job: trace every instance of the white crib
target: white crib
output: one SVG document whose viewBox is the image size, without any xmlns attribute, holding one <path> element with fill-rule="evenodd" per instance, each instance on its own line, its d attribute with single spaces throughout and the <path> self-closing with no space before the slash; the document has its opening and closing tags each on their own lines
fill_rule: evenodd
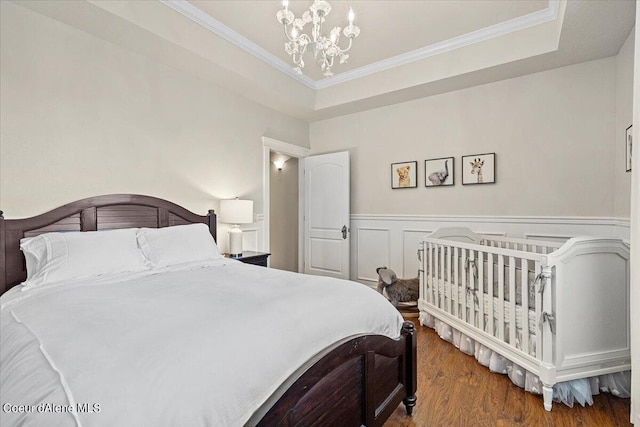
<svg viewBox="0 0 640 427">
<path fill-rule="evenodd" d="M 420 248 L 421 260 L 419 308 L 422 314 L 431 315 L 540 378 L 545 410 L 552 410 L 553 385 L 566 381 L 630 370 L 629 301 L 630 277 L 628 244 L 616 238 L 581 237 L 570 239 L 565 243 L 505 238 L 477 234 L 466 228 L 441 228 L 424 238 Z"/>
</svg>

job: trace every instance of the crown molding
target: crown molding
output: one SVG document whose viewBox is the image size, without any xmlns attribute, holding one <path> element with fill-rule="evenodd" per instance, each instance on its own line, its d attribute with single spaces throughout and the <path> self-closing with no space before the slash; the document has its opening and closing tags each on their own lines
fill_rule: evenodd
<svg viewBox="0 0 640 427">
<path fill-rule="evenodd" d="M 296 73 L 291 65 L 270 53 L 266 50 L 203 11 L 185 0 L 158 0 L 163 4 L 178 12 L 194 22 L 198 24 L 231 43 L 308 87 L 317 91 L 315 81 L 303 74 L 301 75 Z"/>
<path fill-rule="evenodd" d="M 542 10 L 440 42 L 355 69 L 337 74 L 333 76 L 316 81 L 305 75 L 296 74 L 291 64 L 287 63 L 185 0 L 158 0 L 163 4 L 182 14 L 189 19 L 207 29 L 299 82 L 312 89 L 317 90 L 326 88 L 352 80 L 451 51 L 467 46 L 552 21 L 557 19 L 560 7 L 560 0 L 549 0 L 549 6 Z"/>
<path fill-rule="evenodd" d="M 551 21 L 556 20 L 558 16 L 560 0 L 549 0 L 549 6 L 545 9 L 507 21 L 459 36 L 377 62 L 352 70 L 337 74 L 331 77 L 315 81 L 316 90 L 325 88 L 366 76 L 454 50 L 515 32 Z"/>
</svg>

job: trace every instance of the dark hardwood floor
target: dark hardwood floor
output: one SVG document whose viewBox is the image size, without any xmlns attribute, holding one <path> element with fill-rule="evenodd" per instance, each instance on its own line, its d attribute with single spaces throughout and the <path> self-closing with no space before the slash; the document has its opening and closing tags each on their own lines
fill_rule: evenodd
<svg viewBox="0 0 640 427">
<path fill-rule="evenodd" d="M 513 384 L 506 375 L 492 373 L 473 358 L 466 355 L 439 337 L 433 329 L 419 325 L 417 318 L 410 318 L 418 328 L 418 383 L 417 404 L 411 417 L 406 415 L 402 404 L 386 422 L 384 427 L 405 426 L 428 427 L 435 426 L 582 426 L 587 427 L 630 426 L 630 399 L 621 399 L 607 393 L 594 396 L 594 406 L 583 407 L 577 404 L 572 408 L 554 402 L 552 412 L 545 412 L 541 396 L 528 393 Z"/>
</svg>

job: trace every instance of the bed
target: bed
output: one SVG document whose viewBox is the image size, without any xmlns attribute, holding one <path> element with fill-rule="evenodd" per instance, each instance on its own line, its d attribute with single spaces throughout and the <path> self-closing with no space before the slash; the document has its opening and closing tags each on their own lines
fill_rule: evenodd
<svg viewBox="0 0 640 427">
<path fill-rule="evenodd" d="M 201 231 L 213 242 L 216 237 L 216 214 L 197 215 L 169 201 L 142 195 L 106 195 L 79 200 L 33 218 L 5 220 L 0 211 L 0 257 L 2 393 L 1 425 L 5 426 L 31 424 L 52 426 L 161 425 L 329 425 L 380 426 L 402 402 L 409 416 L 416 402 L 416 340 L 414 324 L 404 321 L 395 309 L 375 291 L 354 282 L 267 269 L 218 256 L 189 257 L 213 251 Z M 143 269 L 136 258 L 127 271 L 91 270 L 91 275 L 77 273 L 93 267 L 87 253 L 94 251 L 74 242 L 86 242 L 89 235 L 103 251 L 118 247 L 110 259 L 138 257 L 126 251 L 142 250 Z M 36 251 L 55 252 L 58 247 L 64 248 L 65 273 L 59 268 L 27 275 L 41 265 Z M 134 248 L 123 249 L 112 242 L 130 241 L 132 234 L 137 239 Z M 71 270 L 76 276 L 65 276 Z"/>
<path fill-rule="evenodd" d="M 551 411 L 553 400 L 566 402 L 571 407 L 576 399 L 583 404 L 592 403 L 591 396 L 601 389 L 628 398 L 630 361 L 629 334 L 629 245 L 620 239 L 588 237 L 571 238 L 565 243 L 480 235 L 466 228 L 441 228 L 423 239 L 421 250 L 421 279 L 419 304 L 421 323 L 433 327 L 444 337 L 494 371 L 508 374 L 517 385 L 543 395 L 545 409 Z"/>
</svg>

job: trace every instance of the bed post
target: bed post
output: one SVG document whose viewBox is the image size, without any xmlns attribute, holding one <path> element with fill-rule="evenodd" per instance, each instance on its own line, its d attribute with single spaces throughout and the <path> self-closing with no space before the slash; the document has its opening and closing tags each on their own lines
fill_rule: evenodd
<svg viewBox="0 0 640 427">
<path fill-rule="evenodd" d="M 542 316 L 539 321 L 541 322 L 542 342 L 542 360 L 540 378 L 543 384 L 542 390 L 544 407 L 546 411 L 552 411 L 553 395 L 553 387 L 556 381 L 555 376 L 554 354 L 553 353 L 555 346 L 555 315 L 553 311 L 553 300 L 555 297 L 554 283 L 551 265 L 546 263 L 542 267 L 542 281 L 541 285 L 542 297 L 542 308 L 541 312 Z M 549 323 L 548 328 L 545 328 L 544 323 Z"/>
<path fill-rule="evenodd" d="M 217 244 L 217 223 L 215 210 L 211 209 L 212 210 L 209 210 L 207 215 L 208 217 L 208 224 L 210 232 Z"/>
<path fill-rule="evenodd" d="M 3 212 L 4 211 L 0 210 L 0 274 L 0 294 L 5 293 L 7 286 L 7 280 L 6 257 L 6 234 L 5 221 L 3 216 Z"/>
<path fill-rule="evenodd" d="M 402 328 L 402 333 L 405 337 L 405 368 L 406 384 L 405 384 L 407 395 L 403 400 L 407 415 L 412 415 L 413 408 L 416 404 L 417 376 L 417 338 L 415 326 L 412 322 L 405 321 Z"/>
</svg>

